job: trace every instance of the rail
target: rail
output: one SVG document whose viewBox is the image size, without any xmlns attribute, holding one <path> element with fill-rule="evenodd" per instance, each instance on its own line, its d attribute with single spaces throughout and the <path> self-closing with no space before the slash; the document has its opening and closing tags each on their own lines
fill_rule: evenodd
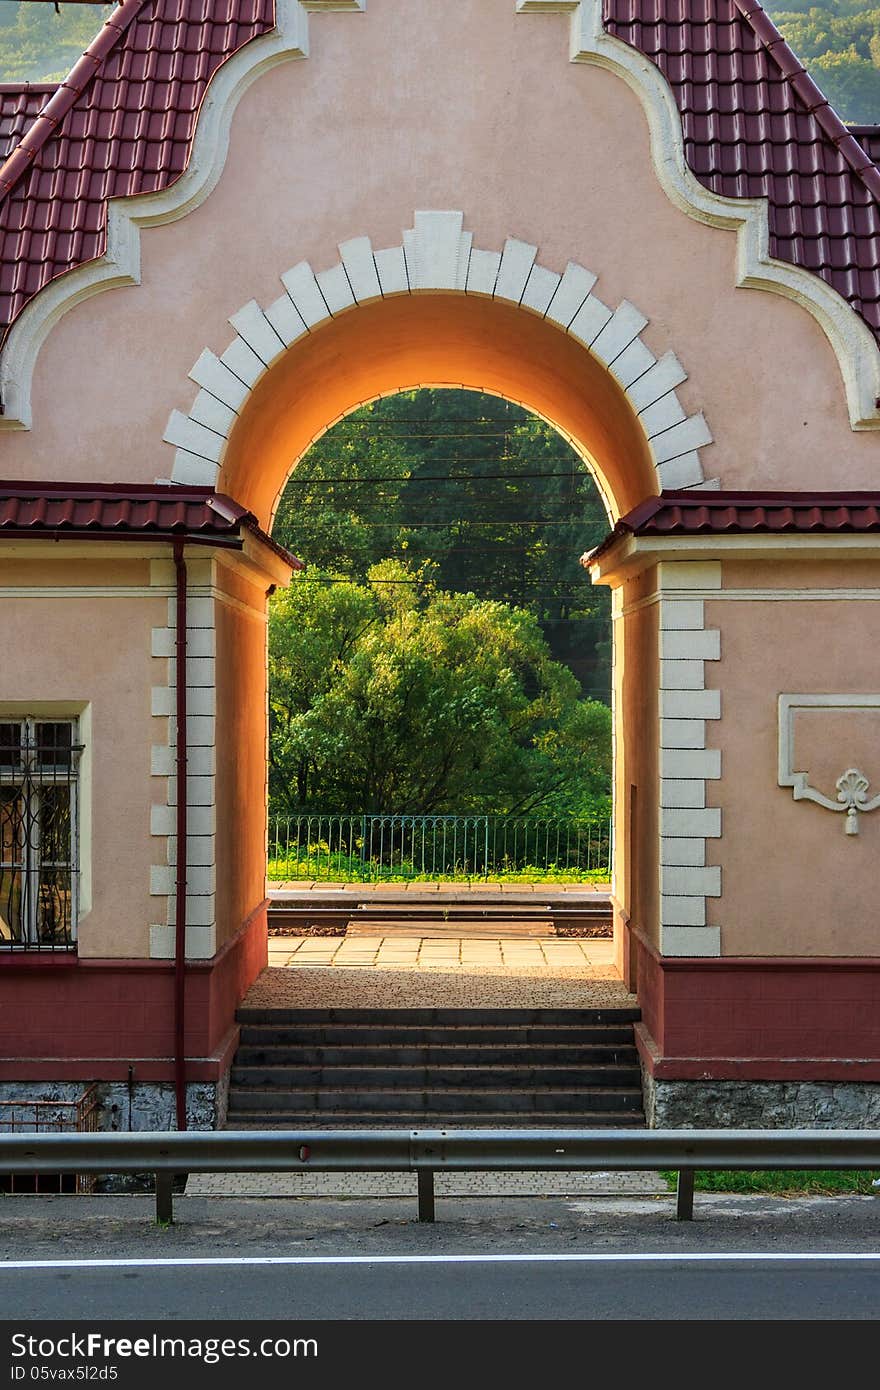
<svg viewBox="0 0 880 1390">
<path fill-rule="evenodd" d="M 326 814 L 306 812 L 271 819 L 268 849 L 269 877 L 274 880 L 311 880 L 328 882 L 418 880 L 468 881 L 501 878 L 548 882 L 575 882 L 610 876 L 610 822 L 493 815 L 395 814 L 364 813 Z"/>
<path fill-rule="evenodd" d="M 434 1221 L 434 1176 L 436 1172 L 677 1170 L 676 1219 L 693 1219 L 695 1170 L 880 1169 L 880 1130 L 631 1130 L 549 1129 L 545 1130 L 425 1130 L 156 1132 L 0 1135 L 0 1173 L 154 1173 L 157 1223 L 173 1221 L 173 1179 L 187 1173 L 307 1171 L 417 1173 L 418 1221 Z"/>
</svg>

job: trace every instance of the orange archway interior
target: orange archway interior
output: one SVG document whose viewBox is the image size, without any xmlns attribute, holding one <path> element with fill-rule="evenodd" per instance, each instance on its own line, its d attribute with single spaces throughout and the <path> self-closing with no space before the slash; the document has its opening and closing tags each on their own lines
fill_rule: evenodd
<svg viewBox="0 0 880 1390">
<path fill-rule="evenodd" d="M 362 403 L 383 395 L 420 386 L 463 387 L 501 395 L 543 416 L 571 439 L 593 470 L 616 518 L 658 490 L 646 437 L 620 385 L 605 367 L 575 340 L 553 324 L 516 305 L 462 294 L 428 293 L 396 297 L 353 308 L 298 340 L 270 369 L 251 392 L 231 435 L 217 486 L 253 512 L 268 531 L 277 499 L 293 467 L 312 443 L 330 424 Z"/>
</svg>

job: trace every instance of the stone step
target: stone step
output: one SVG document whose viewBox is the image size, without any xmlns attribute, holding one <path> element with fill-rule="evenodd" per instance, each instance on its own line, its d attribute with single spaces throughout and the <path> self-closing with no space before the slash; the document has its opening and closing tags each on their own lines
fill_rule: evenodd
<svg viewBox="0 0 880 1390">
<path fill-rule="evenodd" d="M 240 1007 L 235 1016 L 240 1024 L 285 1027 L 289 1025 L 407 1027 L 424 1026 L 485 1028 L 494 1027 L 506 1030 L 526 1026 L 564 1025 L 581 1028 L 606 1024 L 616 1026 L 638 1022 L 641 1016 L 639 1007 L 577 1008 L 453 1008 L 435 1007 L 401 1009 L 389 1008 L 313 1009 Z"/>
<path fill-rule="evenodd" d="M 409 1045 L 394 1041 L 375 1045 L 372 1040 L 331 1045 L 298 1044 L 285 1038 L 283 1042 L 267 1045 L 242 1044 L 236 1055 L 236 1067 L 276 1067 L 290 1065 L 333 1067 L 344 1065 L 378 1066 L 397 1065 L 449 1066 L 497 1065 L 524 1066 L 537 1064 L 576 1065 L 608 1064 L 638 1066 L 638 1055 L 635 1046 L 630 1043 L 590 1043 L 577 1045 L 553 1043 L 521 1043 L 504 1040 L 501 1044 L 467 1045 L 458 1041 L 421 1045 Z"/>
<path fill-rule="evenodd" d="M 476 1046 L 512 1046 L 527 1048 L 533 1046 L 574 1045 L 579 1047 L 629 1045 L 633 1042 L 632 1025 L 589 1025 L 582 1027 L 567 1027 L 563 1025 L 528 1025 L 507 1029 L 495 1026 L 475 1027 L 462 1026 L 333 1024 L 299 1025 L 246 1024 L 241 1027 L 240 1046 L 285 1046 L 416 1047 L 465 1045 Z"/>
<path fill-rule="evenodd" d="M 518 1129 L 522 1128 L 551 1130 L 572 1127 L 556 1112 L 535 1110 L 517 1115 L 502 1111 L 482 1111 L 479 1115 L 447 1113 L 437 1117 L 414 1111 L 390 1114 L 384 1111 L 330 1112 L 325 1111 L 285 1112 L 270 1110 L 237 1110 L 227 1121 L 226 1129 L 291 1130 L 295 1131 L 380 1129 L 411 1130 L 466 1128 Z M 646 1121 L 641 1110 L 583 1112 L 577 1115 L 577 1129 L 606 1128 L 643 1128 Z"/>
<path fill-rule="evenodd" d="M 302 1065 L 260 1066 L 237 1065 L 232 1068 L 231 1085 L 237 1089 L 270 1089 L 299 1091 L 308 1087 L 393 1089 L 478 1089 L 591 1087 L 595 1086 L 638 1087 L 640 1075 L 637 1067 L 611 1064 L 539 1065 L 524 1063 L 518 1066 L 488 1065 L 455 1066 L 441 1063 L 430 1065 L 355 1065 L 317 1066 Z"/>
<path fill-rule="evenodd" d="M 457 1087 L 424 1089 L 399 1086 L 391 1091 L 362 1086 L 358 1088 L 325 1087 L 296 1090 L 229 1089 L 229 1115 L 241 1109 L 265 1111 L 282 1110 L 287 1113 L 307 1111 L 375 1111 L 443 1114 L 448 1112 L 477 1113 L 482 1111 L 528 1113 L 532 1111 L 567 1113 L 642 1110 L 642 1093 L 639 1087 L 563 1088 L 546 1087 L 465 1089 Z"/>
</svg>

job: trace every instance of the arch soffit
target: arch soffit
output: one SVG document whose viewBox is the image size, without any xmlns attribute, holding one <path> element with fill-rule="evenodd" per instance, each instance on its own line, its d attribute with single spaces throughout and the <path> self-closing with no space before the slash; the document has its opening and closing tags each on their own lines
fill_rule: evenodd
<svg viewBox="0 0 880 1390">
<path fill-rule="evenodd" d="M 231 434 L 245 411 L 250 395 L 285 351 L 343 313 L 377 301 L 429 291 L 466 294 L 521 307 L 579 343 L 610 373 L 627 399 L 647 443 L 658 489 L 719 486 L 705 476 L 700 452 L 713 439 L 703 414 L 687 415 L 675 391 L 688 375 L 672 351 L 657 359 L 640 337 L 649 320 L 626 299 L 612 310 L 593 291 L 597 275 L 572 261 L 561 274 L 537 263 L 537 247 L 509 237 L 502 252 L 473 247 L 471 233 L 464 230 L 461 211 L 417 211 L 399 246 L 375 250 L 366 235 L 340 244 L 337 264 L 316 274 L 305 260 L 280 276 L 285 291 L 265 309 L 252 300 L 229 317 L 236 334 L 220 356 L 204 349 L 189 375 L 200 388 L 188 413 L 172 410 L 163 440 L 176 448 L 169 481 L 180 484 L 217 486 Z M 568 438 L 583 455 L 590 441 Z M 612 517 L 618 512 L 606 490 L 605 500 Z"/>
<path fill-rule="evenodd" d="M 738 231 L 737 285 L 781 293 L 809 311 L 824 330 L 837 356 L 844 382 L 852 428 L 880 428 L 880 350 L 867 326 L 840 295 L 814 274 L 771 258 L 766 200 L 729 199 L 709 192 L 696 180 L 685 159 L 681 121 L 669 83 L 649 60 L 603 30 L 600 0 L 515 0 L 517 12 L 569 12 L 571 17 L 570 60 L 597 64 L 619 75 L 638 95 L 648 120 L 655 173 L 670 200 L 690 216 L 709 225 Z M 232 118 L 241 96 L 262 73 L 287 59 L 308 57 L 308 11 L 366 9 L 366 0 L 278 0 L 276 29 L 244 46 L 217 70 L 201 110 L 188 169 L 174 184 L 156 193 L 114 200 L 108 206 L 107 251 L 102 257 L 58 277 L 35 296 L 13 326 L 0 359 L 0 391 L 4 405 L 0 429 L 31 427 L 31 385 L 39 350 L 55 323 L 74 305 L 105 289 L 140 283 L 140 228 L 172 223 L 200 205 L 216 185 L 225 164 Z"/>
</svg>

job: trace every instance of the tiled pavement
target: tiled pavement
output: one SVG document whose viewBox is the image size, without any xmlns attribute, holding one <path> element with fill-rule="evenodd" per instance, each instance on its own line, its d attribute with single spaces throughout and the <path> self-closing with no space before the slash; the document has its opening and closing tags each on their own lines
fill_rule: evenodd
<svg viewBox="0 0 880 1390">
<path fill-rule="evenodd" d="M 524 968 L 558 968 L 588 973 L 613 971 L 613 943 L 608 938 L 566 938 L 549 936 L 536 938 L 471 938 L 451 935 L 447 938 L 393 935 L 385 936 L 305 936 L 271 937 L 269 943 L 269 966 L 307 968 L 334 966 L 427 970 L 453 966 L 485 970 Z"/>
</svg>

